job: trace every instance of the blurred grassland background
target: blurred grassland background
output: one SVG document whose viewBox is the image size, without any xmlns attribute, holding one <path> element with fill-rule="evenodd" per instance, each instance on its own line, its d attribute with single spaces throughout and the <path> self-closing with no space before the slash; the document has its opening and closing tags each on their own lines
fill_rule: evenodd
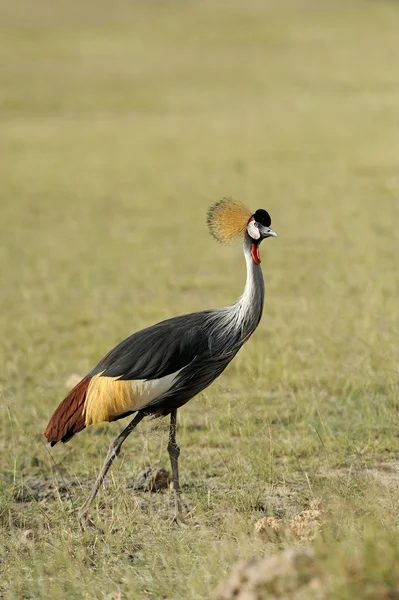
<svg viewBox="0 0 399 600">
<path fill-rule="evenodd" d="M 329 598 L 393 598 L 399 591 L 399 535 L 398 374 L 399 298 L 399 4 L 393 1 L 295 0 L 99 2 L 0 1 L 0 262 L 1 384 L 0 413 L 0 598 L 102 598 L 120 592 L 122 598 L 205 599 L 238 559 L 278 551 L 289 542 L 266 542 L 253 535 L 253 523 L 263 515 L 294 515 L 320 497 L 325 508 L 321 533 L 314 543 L 320 567 L 329 575 Z M 210 203 L 229 195 L 270 211 L 278 239 L 265 241 L 261 249 L 267 292 L 264 317 L 258 330 L 223 376 L 211 387 L 179 412 L 182 485 L 190 512 L 187 530 L 176 529 L 166 521 L 171 511 L 169 494 L 134 494 L 126 484 L 146 464 L 168 466 L 166 421 L 148 421 L 128 439 L 91 514 L 106 530 L 106 535 L 80 533 L 75 515 L 121 423 L 90 429 L 48 452 L 41 435 L 54 408 L 65 395 L 68 375 L 86 373 L 113 345 L 137 329 L 176 314 L 226 305 L 242 293 L 246 269 L 240 247 L 221 248 L 209 237 L 204 219 Z"/>
</svg>

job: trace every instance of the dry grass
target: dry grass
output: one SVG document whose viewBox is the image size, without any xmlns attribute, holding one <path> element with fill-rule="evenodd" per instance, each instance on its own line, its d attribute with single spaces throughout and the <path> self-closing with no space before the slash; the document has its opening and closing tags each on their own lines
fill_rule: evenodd
<svg viewBox="0 0 399 600">
<path fill-rule="evenodd" d="M 254 522 L 266 516 L 290 521 L 319 497 L 327 507 L 321 530 L 314 543 L 316 563 L 329 574 L 330 598 L 393 598 L 398 588 L 398 445 L 398 224 L 399 88 L 397 74 L 399 7 L 396 2 L 311 0 L 204 2 L 68 2 L 52 3 L 3 0 L 0 6 L 0 220 L 2 284 L 0 290 L 1 357 L 0 494 L 0 596 L 6 598 L 131 598 L 206 599 L 238 560 L 282 550 L 292 541 L 266 541 L 253 534 Z M 145 465 L 167 466 L 167 422 L 149 420 L 127 442 L 92 513 L 106 530 L 106 535 L 80 533 L 75 516 L 120 424 L 86 430 L 68 444 L 48 451 L 40 434 L 64 392 L 69 375 L 88 371 L 109 348 L 134 330 L 171 315 L 227 304 L 241 293 L 245 275 L 241 249 L 217 246 L 206 231 L 205 211 L 216 199 L 230 195 L 270 212 L 279 239 L 264 242 L 262 256 L 267 285 L 266 311 L 258 331 L 217 383 L 179 412 L 182 484 L 190 516 L 188 529 L 174 529 L 168 521 L 172 502 L 168 491 L 151 494 L 126 487 Z"/>
</svg>

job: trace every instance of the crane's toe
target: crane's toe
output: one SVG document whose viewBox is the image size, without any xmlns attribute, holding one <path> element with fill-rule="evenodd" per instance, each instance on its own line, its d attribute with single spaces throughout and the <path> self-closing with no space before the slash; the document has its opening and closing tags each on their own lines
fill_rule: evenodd
<svg viewBox="0 0 399 600">
<path fill-rule="evenodd" d="M 100 533 L 104 534 L 105 533 L 103 529 L 97 526 L 89 516 L 87 511 L 81 511 L 79 514 L 79 521 L 82 531 L 85 532 L 89 529 L 95 530 Z"/>
<path fill-rule="evenodd" d="M 189 526 L 188 525 L 184 518 L 182 514 L 181 513 L 179 514 L 175 514 L 171 517 L 170 521 L 175 525 L 179 527 L 185 528 Z"/>
</svg>

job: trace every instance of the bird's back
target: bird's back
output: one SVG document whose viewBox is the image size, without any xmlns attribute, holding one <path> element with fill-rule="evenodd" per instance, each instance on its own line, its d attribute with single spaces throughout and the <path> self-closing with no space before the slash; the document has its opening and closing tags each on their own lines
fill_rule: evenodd
<svg viewBox="0 0 399 600">
<path fill-rule="evenodd" d="M 139 331 L 125 339 L 108 353 L 67 396 L 57 409 L 47 427 L 45 435 L 53 444 L 61 440 L 66 441 L 90 424 L 117 420 L 137 411 L 142 411 L 146 414 L 164 415 L 181 406 L 212 383 L 226 367 L 242 345 L 237 334 L 226 329 L 226 308 L 186 314 L 166 320 Z"/>
</svg>

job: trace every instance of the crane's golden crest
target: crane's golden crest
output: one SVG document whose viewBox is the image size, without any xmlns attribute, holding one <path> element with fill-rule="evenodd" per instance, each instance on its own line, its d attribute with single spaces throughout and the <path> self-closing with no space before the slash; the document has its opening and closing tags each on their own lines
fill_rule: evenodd
<svg viewBox="0 0 399 600">
<path fill-rule="evenodd" d="M 224 198 L 209 208 L 207 218 L 207 222 L 211 233 L 216 240 L 222 243 L 231 243 L 244 235 L 248 222 L 253 213 L 241 202 L 231 198 Z"/>
</svg>

